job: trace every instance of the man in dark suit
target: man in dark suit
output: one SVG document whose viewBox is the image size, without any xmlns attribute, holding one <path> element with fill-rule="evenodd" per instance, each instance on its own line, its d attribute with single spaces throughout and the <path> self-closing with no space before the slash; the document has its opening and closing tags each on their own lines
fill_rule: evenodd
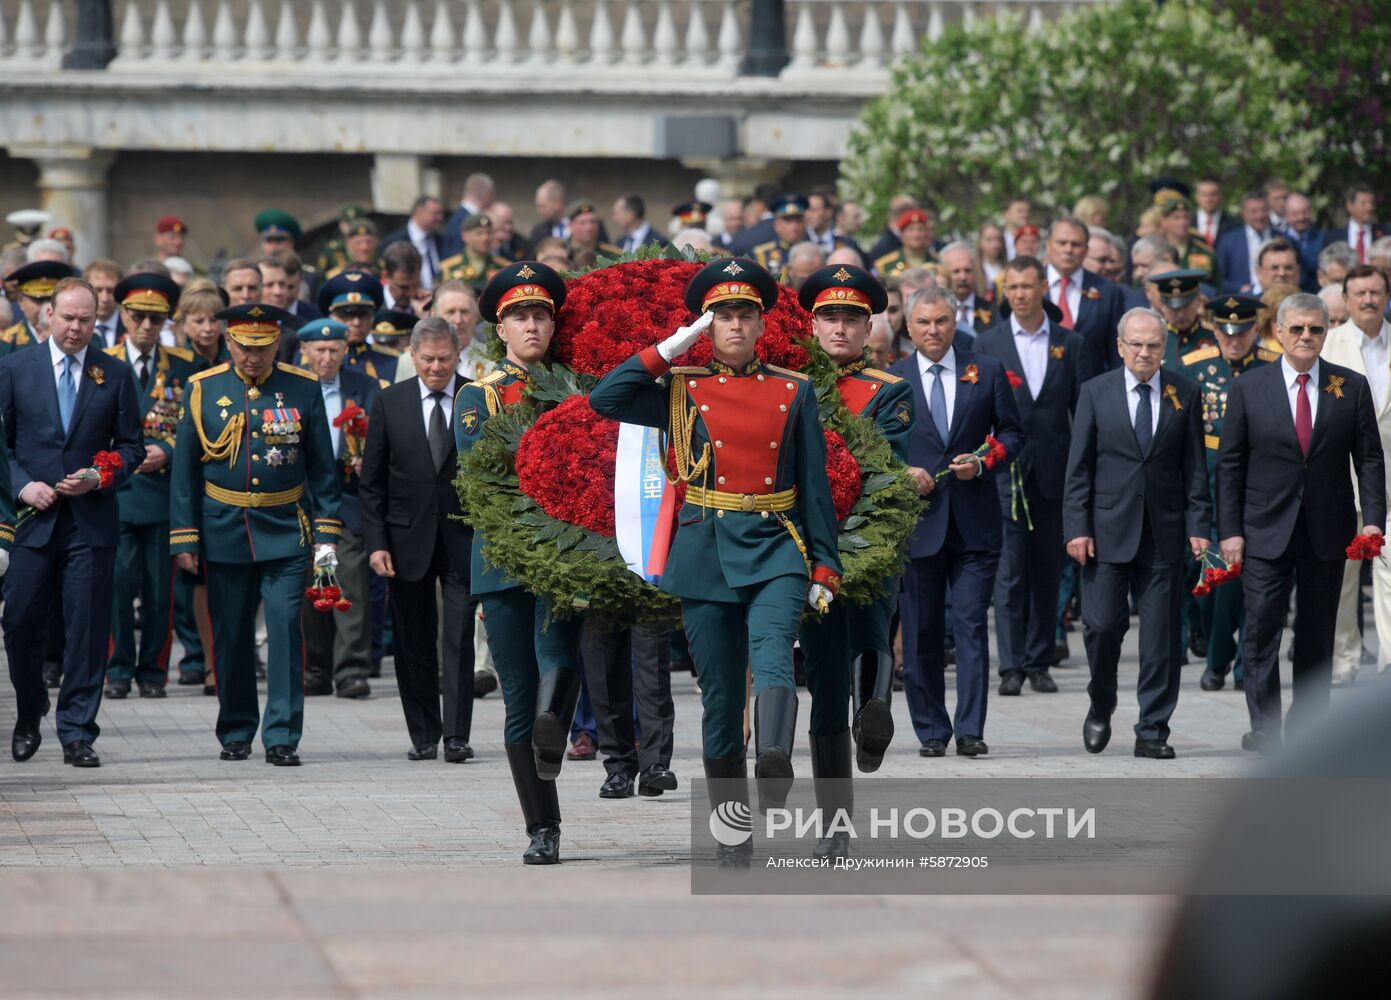
<svg viewBox="0 0 1391 1000">
<path fill-rule="evenodd" d="M 1286 199 L 1286 211 L 1282 233 L 1296 249 L 1300 263 L 1300 278 L 1299 283 L 1301 290 L 1313 294 L 1319 292 L 1318 273 L 1318 258 L 1325 245 L 1326 234 L 1314 224 L 1312 206 L 1307 196 L 1293 191 Z"/>
<path fill-rule="evenodd" d="M 458 206 L 444 224 L 440 248 L 441 260 L 461 252 L 463 248 L 463 223 L 472 215 L 485 211 L 497 197 L 493 179 L 487 174 L 479 172 L 471 174 L 466 178 L 463 196 Z"/>
<path fill-rule="evenodd" d="M 1198 181 L 1194 191 L 1195 212 L 1193 218 L 1193 227 L 1201 238 L 1211 247 L 1215 248 L 1218 240 L 1229 230 L 1240 227 L 1241 222 L 1223 209 L 1223 191 L 1221 181 L 1211 176 L 1205 176 Z"/>
<path fill-rule="evenodd" d="M 3 631 L 18 713 L 11 753 L 18 762 L 31 758 L 41 742 L 39 721 L 49 708 L 42 673 L 44 635 L 56 591 L 61 594 L 64 619 L 68 624 L 56 722 L 65 763 L 88 768 L 101 764 L 92 746 L 100 731 L 95 719 L 100 705 L 111 618 L 114 562 L 120 531 L 116 491 L 145 459 L 135 381 L 125 361 L 105 355 L 90 344 L 95 331 L 96 293 L 85 281 L 69 277 L 57 283 L 46 309 L 50 340 L 0 361 L 0 412 L 10 453 L 10 480 L 20 502 L 37 510 L 16 532 L 16 545 L 4 589 Z M 97 453 L 115 451 L 121 462 L 105 486 L 94 466 Z"/>
<path fill-rule="evenodd" d="M 1241 208 L 1242 224 L 1219 236 L 1216 248 L 1218 271 L 1221 277 L 1223 291 L 1230 293 L 1246 293 L 1252 290 L 1260 247 L 1275 235 L 1270 224 L 1268 203 L 1261 192 L 1249 192 L 1243 195 Z"/>
<path fill-rule="evenodd" d="M 1003 366 L 996 358 L 955 349 L 957 303 L 949 291 L 930 287 L 913 294 L 907 305 L 907 327 L 917 351 L 897 362 L 890 370 L 913 386 L 916 415 L 908 443 L 908 460 L 920 492 L 931 499 L 909 542 L 910 558 L 899 603 L 903 638 L 904 688 L 922 756 L 941 757 L 954 733 L 958 755 L 975 756 L 989 752 L 983 737 L 989 681 L 987 610 L 1000 555 L 1002 515 L 991 479 L 1009 474 L 1005 465 L 990 470 L 974 453 L 993 434 L 1012 458 L 1023 447 L 1024 437 L 1018 407 Z M 945 701 L 945 604 L 950 591 L 956 662 L 957 697 L 954 718 L 948 716 Z M 950 473 L 937 482 L 936 474 L 945 469 Z"/>
<path fill-rule="evenodd" d="M 993 475 L 1005 520 L 1003 551 L 994 593 L 1002 695 L 1019 695 L 1026 676 L 1034 691 L 1053 694 L 1058 688 L 1048 672 L 1054 655 L 1062 545 L 1063 462 L 1070 440 L 1070 423 L 1080 385 L 1094 373 L 1095 355 L 1079 334 L 1061 327 L 1058 308 L 1047 300 L 1043 264 L 1033 257 L 1015 257 L 1001 275 L 1005 300 L 1000 308 L 1005 320 L 980 335 L 975 349 L 1000 361 L 1010 377 L 1025 433 L 1023 448 L 1009 456 L 1012 468 Z"/>
<path fill-rule="evenodd" d="M 439 231 L 444 219 L 443 205 L 439 199 L 426 195 L 417 198 L 412 207 L 410 216 L 404 226 L 387 234 L 381 244 L 381 254 L 385 257 L 387 250 L 395 243 L 406 243 L 412 246 L 421 257 L 420 277 L 422 288 L 431 289 L 440 279 L 440 264 L 448 255 L 444 253 L 444 240 Z"/>
<path fill-rule="evenodd" d="M 966 242 L 953 242 L 945 246 L 940 252 L 939 258 L 942 266 L 950 272 L 953 295 L 956 301 L 956 321 L 958 330 L 972 334 L 972 339 L 996 323 L 997 319 L 993 301 L 977 293 L 977 264 L 975 250 Z"/>
<path fill-rule="evenodd" d="M 665 248 L 670 242 L 654 230 L 645 218 L 645 204 L 642 198 L 636 194 L 628 193 L 617 198 L 612 206 L 611 215 L 616 231 L 620 236 L 618 243 L 624 253 L 633 253 L 645 246 L 652 244 Z"/>
<path fill-rule="evenodd" d="M 396 675 L 411 744 L 409 760 L 435 759 L 442 738 L 446 762 L 462 762 L 474 756 L 469 743 L 473 703 L 474 649 L 472 639 L 478 600 L 470 595 L 470 553 L 473 531 L 457 517 L 461 509 L 452 483 L 457 463 L 451 423 L 454 397 L 461 383 L 456 374 L 459 350 L 458 334 L 446 320 L 434 317 L 421 321 L 412 333 L 411 354 L 418 374 L 381 392 L 371 410 L 359 489 L 366 542 L 372 569 L 387 580 L 395 643 Z M 436 584 L 444 591 L 443 714 L 441 710 L 440 670 L 435 641 L 438 625 Z"/>
<path fill-rule="evenodd" d="M 1207 485 L 1201 399 L 1197 382 L 1161 368 L 1168 333 L 1165 318 L 1149 308 L 1137 308 L 1123 315 L 1118 338 L 1123 367 L 1089 380 L 1080 390 L 1067 466 L 1064 526 L 1068 554 L 1081 565 L 1084 639 L 1091 673 L 1089 710 L 1082 730 L 1086 751 L 1099 754 L 1111 738 L 1110 719 L 1117 702 L 1117 673 L 1123 640 L 1128 628 L 1132 591 L 1140 607 L 1139 720 L 1135 726 L 1137 758 L 1172 759 L 1168 721 L 1177 703 L 1181 662 L 1180 619 L 1183 602 L 1185 549 L 1197 556 L 1209 547 L 1211 504 Z"/>
<path fill-rule="evenodd" d="M 1059 325 L 1076 332 L 1082 339 L 1090 358 L 1087 371 L 1097 373 L 1119 366 L 1114 334 L 1124 309 L 1124 294 L 1121 287 L 1083 268 L 1090 234 L 1085 224 L 1076 218 L 1067 217 L 1056 220 L 1049 229 L 1046 247 L 1047 264 L 1046 275 L 1047 298 L 1060 310 Z"/>
<path fill-rule="evenodd" d="M 1337 242 L 1346 242 L 1356 255 L 1358 265 L 1368 265 L 1371 243 L 1387 234 L 1376 221 L 1376 196 L 1372 187 L 1362 183 L 1352 184 L 1346 192 L 1344 206 L 1348 220 L 1344 227 L 1329 230 L 1325 235 L 1325 246 Z"/>
<path fill-rule="evenodd" d="M 1280 363 L 1267 365 L 1230 384 L 1217 462 L 1218 527 L 1222 556 L 1231 564 L 1241 564 L 1246 613 L 1243 666 L 1251 730 L 1242 739 L 1243 748 L 1265 752 L 1279 745 L 1282 725 L 1278 653 L 1292 585 L 1297 589 L 1291 717 L 1311 715 L 1329 701 L 1336 612 L 1348 546 L 1359 529 L 1348 464 L 1356 471 L 1364 535 L 1383 534 L 1386 514 L 1384 462 L 1372 393 L 1365 376 L 1319 359 L 1329 322 L 1326 306 L 1319 297 L 1300 292 L 1283 300 L 1276 315 L 1275 334 L 1285 352 Z"/>
</svg>

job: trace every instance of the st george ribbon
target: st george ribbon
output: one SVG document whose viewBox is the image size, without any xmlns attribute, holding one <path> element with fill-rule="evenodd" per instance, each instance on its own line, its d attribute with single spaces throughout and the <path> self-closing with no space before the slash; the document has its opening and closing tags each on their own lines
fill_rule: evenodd
<svg viewBox="0 0 1391 1000">
<path fill-rule="evenodd" d="M 616 541 L 629 569 L 653 584 L 659 582 L 668 554 L 672 531 L 675 493 L 665 477 L 665 457 L 662 452 L 661 435 L 657 429 L 622 422 L 619 429 L 615 460 L 614 507 Z"/>
</svg>

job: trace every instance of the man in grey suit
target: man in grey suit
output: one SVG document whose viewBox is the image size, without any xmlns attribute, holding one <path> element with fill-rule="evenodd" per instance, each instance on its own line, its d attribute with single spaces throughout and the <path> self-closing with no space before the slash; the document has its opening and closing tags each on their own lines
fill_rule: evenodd
<svg viewBox="0 0 1391 1000">
<path fill-rule="evenodd" d="M 1129 624 L 1129 600 L 1133 588 L 1138 600 L 1140 623 L 1139 715 L 1134 756 L 1172 760 L 1168 721 L 1177 702 L 1181 662 L 1180 619 L 1183 600 L 1185 549 L 1197 556 L 1209 547 L 1211 504 L 1207 480 L 1200 391 L 1196 382 L 1161 368 L 1167 337 L 1166 321 L 1155 311 L 1140 306 L 1125 313 L 1118 327 L 1118 347 L 1123 366 L 1085 382 L 1079 396 L 1067 466 L 1064 500 L 1064 535 L 1069 555 L 1081 565 L 1084 639 L 1091 675 L 1088 691 L 1091 703 L 1082 731 L 1086 751 L 1100 754 L 1110 740 L 1110 719 L 1117 703 L 1117 672 L 1122 643 Z"/>
</svg>

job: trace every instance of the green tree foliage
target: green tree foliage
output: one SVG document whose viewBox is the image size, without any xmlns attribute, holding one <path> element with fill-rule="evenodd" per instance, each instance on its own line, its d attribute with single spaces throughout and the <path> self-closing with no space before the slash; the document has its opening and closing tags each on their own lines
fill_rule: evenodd
<svg viewBox="0 0 1391 1000">
<path fill-rule="evenodd" d="M 1277 58 L 1268 40 L 1250 37 L 1230 13 L 1215 12 L 1202 0 L 1171 0 L 1160 8 L 1148 0 L 1124 0 L 1088 6 L 1031 32 L 1013 15 L 980 20 L 967 29 L 956 26 L 898 65 L 887 93 L 866 106 L 840 170 L 845 194 L 863 202 L 872 220 L 883 221 L 891 197 L 901 192 L 927 198 L 938 207 L 945 228 L 966 231 L 999 211 L 1008 197 L 1019 193 L 1047 212 L 1067 211 L 1083 194 L 1101 194 L 1112 203 L 1112 219 L 1131 219 L 1150 202 L 1149 180 L 1164 174 L 1192 178 L 1211 172 L 1238 190 L 1278 174 L 1300 189 L 1314 180 L 1323 136 L 1302 96 L 1303 67 Z"/>
</svg>

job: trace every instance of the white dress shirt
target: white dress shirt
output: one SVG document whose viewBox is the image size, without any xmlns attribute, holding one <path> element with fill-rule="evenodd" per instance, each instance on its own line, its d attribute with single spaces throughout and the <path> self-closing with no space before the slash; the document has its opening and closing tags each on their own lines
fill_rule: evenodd
<svg viewBox="0 0 1391 1000">
<path fill-rule="evenodd" d="M 139 364 L 142 354 L 129 337 L 125 341 L 127 360 L 138 380 L 140 374 Z M 158 347 L 156 346 L 149 351 L 148 355 L 151 374 L 158 361 Z"/>
<path fill-rule="evenodd" d="M 1161 389 L 1161 371 L 1157 370 L 1144 384 L 1150 386 L 1151 424 L 1151 441 L 1156 436 L 1160 413 Z M 1129 369 L 1125 367 L 1124 374 L 1128 410 L 1132 428 L 1136 425 L 1138 405 L 1140 397 L 1137 387 L 1141 383 Z"/>
<path fill-rule="evenodd" d="M 946 425 L 951 429 L 957 384 L 956 361 L 954 347 L 950 347 L 939 361 L 934 362 L 919 350 L 917 355 L 924 394 L 930 405 L 933 393 L 933 381 L 937 376 L 931 373 L 931 368 L 939 363 L 942 367 L 941 377 L 946 404 Z M 928 419 L 933 419 L 930 413 Z"/>
<path fill-rule="evenodd" d="M 1080 268 L 1068 277 L 1067 298 L 1067 313 L 1072 317 L 1073 325 L 1077 323 L 1080 307 L 1082 294 L 1083 270 Z M 1047 276 L 1050 300 L 1061 309 L 1062 305 L 1059 299 L 1062 275 L 1051 263 L 1047 268 Z"/>
<path fill-rule="evenodd" d="M 64 368 L 64 360 L 67 356 L 59 348 L 55 340 L 51 336 L 47 343 L 53 368 L 53 374 L 56 390 L 59 386 Z M 82 393 L 83 373 L 85 369 L 85 358 L 90 345 L 86 345 L 73 356 L 75 360 L 71 372 L 75 390 L 74 399 Z"/>
<path fill-rule="evenodd" d="M 1251 281 L 1253 294 L 1257 292 L 1258 281 L 1256 276 L 1258 256 L 1260 248 L 1271 236 L 1269 231 L 1258 231 L 1247 225 L 1243 226 L 1248 252 L 1248 271 Z"/>
<path fill-rule="evenodd" d="M 648 223 L 642 222 L 639 227 L 625 237 L 622 248 L 624 252 L 634 252 L 643 246 L 652 231 Z"/>
<path fill-rule="evenodd" d="M 1391 385 L 1391 356 L 1388 352 L 1388 341 L 1391 337 L 1391 326 L 1384 319 L 1376 337 L 1368 337 L 1359 329 L 1361 355 L 1364 363 L 1366 375 L 1372 391 L 1376 407 L 1379 411 L 1385 404 L 1388 391 Z"/>
<path fill-rule="evenodd" d="M 326 416 L 329 426 L 334 455 L 338 455 L 341 444 L 341 428 L 334 426 L 334 421 L 342 413 L 343 401 L 340 378 L 336 378 L 331 381 L 320 380 L 320 386 L 325 406 Z"/>
<path fill-rule="evenodd" d="M 446 428 L 452 428 L 452 418 L 453 402 L 458 386 L 456 377 L 451 377 L 450 382 L 442 389 L 443 397 L 439 402 L 443 413 Z M 421 395 L 421 408 L 427 440 L 429 432 L 430 423 L 435 404 L 431 390 L 421 378 L 418 383 Z"/>
<path fill-rule="evenodd" d="M 1210 243 L 1214 244 L 1219 234 L 1221 212 L 1209 213 L 1199 209 L 1196 212 L 1196 228 L 1203 239 L 1208 240 L 1209 229 L 1211 233 Z"/>
<path fill-rule="evenodd" d="M 1293 421 L 1297 419 L 1298 395 L 1299 384 L 1297 380 L 1298 373 L 1291 366 L 1287 357 L 1282 356 L 1281 361 L 1282 375 L 1287 387 L 1287 396 Z M 1320 391 L 1319 379 L 1320 369 L 1320 362 L 1316 360 L 1308 373 L 1310 377 L 1306 387 L 1306 393 L 1310 403 L 1311 432 L 1316 420 Z"/>
<path fill-rule="evenodd" d="M 102 345 L 108 347 L 115 345 L 117 338 L 118 316 L 114 311 L 111 316 L 104 320 L 98 319 L 96 325 L 96 335 L 100 340 Z"/>
<path fill-rule="evenodd" d="M 1038 398 L 1046 373 L 1050 324 L 1046 314 L 1038 331 L 1031 333 L 1026 331 L 1020 324 L 1015 313 L 1010 314 L 1010 323 L 1014 340 L 1014 345 L 1019 356 L 1024 378 L 1032 397 Z"/>
<path fill-rule="evenodd" d="M 428 233 L 416 225 L 413 220 L 408 220 L 406 226 L 407 237 L 414 248 L 418 251 L 422 258 L 421 283 L 424 289 L 432 289 L 438 272 L 439 262 L 434 245 Z"/>
<path fill-rule="evenodd" d="M 1364 226 L 1350 219 L 1347 229 L 1348 244 L 1356 254 L 1358 247 L 1358 240 L 1359 232 L 1363 237 L 1363 244 L 1362 249 L 1364 254 L 1369 253 L 1374 237 L 1370 226 Z"/>
</svg>

